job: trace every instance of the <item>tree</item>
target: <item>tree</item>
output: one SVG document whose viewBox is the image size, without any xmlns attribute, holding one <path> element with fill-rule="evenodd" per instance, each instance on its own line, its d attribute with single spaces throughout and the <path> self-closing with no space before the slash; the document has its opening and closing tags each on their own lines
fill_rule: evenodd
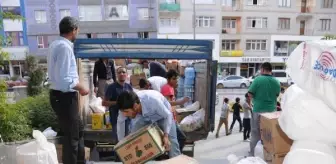
<svg viewBox="0 0 336 164">
<path fill-rule="evenodd" d="M 328 34 L 326 35 L 321 39 L 324 40 L 336 40 L 336 35 L 332 35 Z"/>
<path fill-rule="evenodd" d="M 43 92 L 41 91 L 43 90 L 42 83 L 44 79 L 44 72 L 42 68 L 38 65 L 39 62 L 36 57 L 30 55 L 26 56 L 26 61 L 28 68 L 28 75 L 30 78 L 28 82 L 28 85 L 27 90 L 28 96 L 34 96 L 38 95 Z"/>
</svg>

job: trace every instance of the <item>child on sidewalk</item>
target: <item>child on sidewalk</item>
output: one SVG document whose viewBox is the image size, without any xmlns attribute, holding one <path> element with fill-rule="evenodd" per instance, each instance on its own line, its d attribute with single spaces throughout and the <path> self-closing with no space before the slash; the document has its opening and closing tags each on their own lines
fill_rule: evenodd
<svg viewBox="0 0 336 164">
<path fill-rule="evenodd" d="M 242 132 L 243 126 L 242 127 L 242 122 L 240 114 L 240 109 L 241 111 L 242 107 L 240 104 L 240 99 L 238 96 L 236 99 L 236 103 L 232 106 L 233 112 L 233 119 L 232 123 L 230 127 L 230 133 L 232 132 L 235 122 L 238 121 L 239 123 L 240 129 L 239 127 L 239 132 Z"/>
<path fill-rule="evenodd" d="M 225 98 L 223 103 L 220 119 L 217 129 L 216 138 L 220 137 L 219 136 L 219 131 L 223 123 L 225 127 L 225 129 L 226 135 L 230 135 L 229 131 L 228 130 L 228 124 L 229 108 L 229 104 L 228 106 L 229 99 L 227 98 Z"/>
</svg>

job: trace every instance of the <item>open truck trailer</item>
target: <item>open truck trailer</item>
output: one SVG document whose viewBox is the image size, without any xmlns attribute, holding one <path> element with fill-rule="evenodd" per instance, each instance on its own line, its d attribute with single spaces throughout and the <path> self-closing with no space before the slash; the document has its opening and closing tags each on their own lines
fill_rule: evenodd
<svg viewBox="0 0 336 164">
<path fill-rule="evenodd" d="M 74 45 L 74 50 L 77 60 L 80 79 L 91 91 L 93 90 L 92 81 L 92 65 L 88 59 L 108 58 L 113 59 L 166 59 L 189 60 L 194 60 L 194 67 L 196 71 L 194 95 L 194 100 L 200 102 L 201 108 L 205 109 L 205 120 L 204 125 L 202 128 L 192 132 L 186 133 L 187 141 L 184 153 L 192 157 L 194 153 L 194 142 L 200 140 L 206 139 L 210 131 L 214 131 L 216 91 L 217 67 L 217 61 L 212 60 L 212 56 L 213 42 L 206 40 L 190 40 L 168 39 L 116 39 L 102 38 L 100 39 L 77 39 Z M 90 112 L 88 105 L 93 96 L 93 92 L 88 96 L 79 98 L 79 109 L 82 114 L 83 122 L 85 127 L 84 136 L 85 144 L 90 147 L 93 151 L 111 150 L 116 143 L 116 139 L 112 137 L 112 131 L 108 129 L 100 130 L 92 130 Z M 94 161 L 100 161 L 99 156 L 94 157 Z M 98 153 L 91 152 L 91 156 Z"/>
</svg>

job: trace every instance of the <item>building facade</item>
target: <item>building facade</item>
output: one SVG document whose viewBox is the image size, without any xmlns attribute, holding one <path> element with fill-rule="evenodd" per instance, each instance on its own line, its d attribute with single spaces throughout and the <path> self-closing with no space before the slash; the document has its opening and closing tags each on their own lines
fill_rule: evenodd
<svg viewBox="0 0 336 164">
<path fill-rule="evenodd" d="M 249 77 L 253 75 L 259 68 L 261 63 L 267 61 L 273 63 L 274 69 L 285 69 L 285 61 L 296 46 L 303 41 L 319 39 L 326 34 L 336 34 L 336 4 L 331 0 L 250 0 L 221 0 L 222 29 L 221 30 L 221 51 L 219 55 L 220 71 L 231 72 L 229 73 Z"/>
<path fill-rule="evenodd" d="M 23 19 L 18 20 L 18 19 L 14 20 L 4 17 L 2 20 L 2 28 L 0 28 L 0 34 L 5 40 L 4 44 L 2 47 L 5 52 L 9 53 L 9 60 L 3 68 L 0 68 L 0 74 L 8 74 L 12 76 L 22 76 L 23 72 L 24 62 L 25 58 L 28 53 L 28 47 L 27 30 L 26 21 Z M 25 9 L 24 5 L 25 1 L 23 0 L 1 0 L 0 3 L 1 11 L 4 12 L 25 17 Z"/>
<path fill-rule="evenodd" d="M 80 21 L 80 33 L 79 38 L 156 38 L 157 25 L 156 21 L 157 15 L 157 2 L 154 0 L 25 0 L 26 6 L 29 47 L 32 53 L 38 56 L 46 56 L 49 43 L 59 36 L 58 22 L 65 16 L 70 16 L 77 17 Z"/>
<path fill-rule="evenodd" d="M 213 57 L 216 61 L 219 59 L 220 41 L 221 17 L 221 6 L 219 0 L 195 0 L 195 13 L 194 10 L 194 5 L 192 0 L 189 1 L 185 0 L 160 0 L 159 8 L 158 29 L 158 38 L 179 39 L 194 39 L 194 29 L 195 31 L 195 39 L 212 40 L 214 43 Z"/>
</svg>

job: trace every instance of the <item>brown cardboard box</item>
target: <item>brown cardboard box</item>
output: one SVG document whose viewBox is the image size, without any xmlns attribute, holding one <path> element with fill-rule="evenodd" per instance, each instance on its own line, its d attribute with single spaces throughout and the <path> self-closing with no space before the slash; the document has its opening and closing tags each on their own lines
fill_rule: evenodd
<svg viewBox="0 0 336 164">
<path fill-rule="evenodd" d="M 284 153 L 288 153 L 293 142 L 281 129 L 278 123 L 278 119 L 281 113 L 282 112 L 274 112 L 272 113 L 267 113 L 261 114 L 260 125 L 261 134 L 261 138 L 263 142 L 264 148 L 269 152 L 273 154 Z"/>
<path fill-rule="evenodd" d="M 138 164 L 142 164 L 157 157 L 161 155 L 165 152 L 163 145 L 162 138 L 163 133 L 158 127 L 153 125 L 149 125 L 131 134 L 122 140 L 115 146 L 115 150 L 118 155 L 123 163 L 124 164 L 132 164 L 136 163 Z"/>
<path fill-rule="evenodd" d="M 174 62 L 172 63 L 166 63 L 166 67 L 167 71 L 171 69 L 178 71 L 178 63 Z"/>
<path fill-rule="evenodd" d="M 145 73 L 140 73 L 142 74 L 135 75 L 131 75 L 130 77 L 130 81 L 132 86 L 138 86 L 139 84 L 139 80 L 142 78 L 146 79 L 146 77 Z"/>
<path fill-rule="evenodd" d="M 179 155 L 179 156 L 163 161 L 158 162 L 158 164 L 199 164 L 199 162 L 193 158 L 189 157 L 185 155 Z"/>
<path fill-rule="evenodd" d="M 287 154 L 287 153 L 274 154 L 267 152 L 268 151 L 264 149 L 264 160 L 269 164 L 283 164 L 284 159 Z"/>
<path fill-rule="evenodd" d="M 54 145 L 56 146 L 57 154 L 58 162 L 61 163 L 62 163 L 62 146 L 63 145 L 59 144 Z M 90 159 L 90 148 L 85 147 L 85 160 L 89 161 Z"/>
</svg>

